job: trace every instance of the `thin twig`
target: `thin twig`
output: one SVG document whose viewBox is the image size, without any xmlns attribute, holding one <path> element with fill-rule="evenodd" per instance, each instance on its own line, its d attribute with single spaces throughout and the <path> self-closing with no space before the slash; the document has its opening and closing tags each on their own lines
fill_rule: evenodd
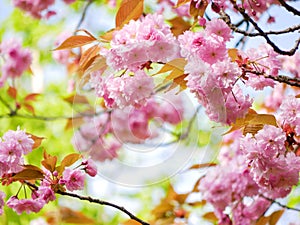
<svg viewBox="0 0 300 225">
<path fill-rule="evenodd" d="M 126 209 L 123 207 L 109 202 L 97 199 L 95 199 L 89 196 L 81 196 L 77 194 L 73 193 L 66 192 L 60 191 L 55 192 L 61 195 L 66 196 L 67 196 L 79 199 L 85 201 L 89 201 L 89 202 L 98 204 L 103 205 L 109 206 L 117 209 L 123 212 L 128 215 L 131 219 L 136 221 L 143 225 L 150 225 L 150 224 L 146 222 L 134 215 Z"/>
<path fill-rule="evenodd" d="M 291 86 L 300 87 L 300 79 L 298 78 L 291 78 L 287 76 L 281 75 L 276 76 L 268 75 L 263 72 L 251 70 L 244 69 L 243 71 L 246 73 L 251 73 L 260 76 L 264 76 L 266 78 L 271 79 L 278 82 L 283 83 L 285 83 Z"/>
<path fill-rule="evenodd" d="M 267 200 L 271 202 L 272 203 L 276 204 L 281 207 L 287 209 L 295 211 L 300 212 L 300 209 L 296 208 L 290 207 L 279 202 L 275 200 L 265 196 L 262 195 L 260 196 Z"/>
<path fill-rule="evenodd" d="M 299 47 L 300 42 L 300 38 L 297 40 L 294 47 L 288 51 L 283 50 L 278 47 L 269 37 L 258 25 L 246 12 L 245 9 L 239 7 L 235 1 L 234 0 L 230 0 L 230 1 L 235 9 L 240 12 L 240 13 L 245 19 L 246 20 L 250 22 L 253 26 L 261 35 L 266 41 L 274 50 L 276 52 L 283 55 L 287 55 L 291 56 L 295 54 L 295 53 Z"/>
<path fill-rule="evenodd" d="M 84 20 L 88 9 L 93 2 L 93 0 L 89 0 L 85 6 L 82 13 L 81 17 L 76 27 L 76 31 L 79 29 L 82 24 Z"/>
<path fill-rule="evenodd" d="M 295 15 L 300 16 L 300 11 L 299 11 L 295 8 L 289 5 L 284 1 L 286 0 L 278 0 L 283 7 L 288 11 L 293 13 Z"/>
</svg>

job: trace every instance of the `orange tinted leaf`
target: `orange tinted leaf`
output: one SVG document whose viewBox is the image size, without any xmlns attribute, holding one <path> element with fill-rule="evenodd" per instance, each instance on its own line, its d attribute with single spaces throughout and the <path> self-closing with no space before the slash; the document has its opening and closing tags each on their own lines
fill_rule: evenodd
<svg viewBox="0 0 300 225">
<path fill-rule="evenodd" d="M 120 27 L 127 23 L 131 20 L 135 20 L 139 18 L 142 15 L 143 11 L 143 7 L 144 1 L 142 0 L 123 0 L 119 9 L 116 15 L 116 27 Z"/>
<path fill-rule="evenodd" d="M 181 34 L 185 31 L 189 29 L 191 28 L 189 27 L 191 27 L 189 23 L 182 19 L 184 18 L 180 17 L 176 17 L 168 21 L 172 24 L 171 30 L 174 35 L 177 36 Z"/>
<path fill-rule="evenodd" d="M 61 166 L 64 167 L 68 167 L 75 163 L 77 161 L 82 157 L 80 154 L 76 153 L 72 153 L 68 155 L 64 157 L 64 158 L 61 163 Z"/>
<path fill-rule="evenodd" d="M 187 80 L 186 82 L 185 77 L 188 75 L 184 74 L 174 79 L 172 84 L 171 85 L 166 91 L 166 92 L 171 90 L 177 87 L 178 85 L 180 88 L 179 92 L 185 90 L 187 87 Z"/>
<path fill-rule="evenodd" d="M 187 3 L 191 1 L 192 0 L 178 0 L 176 5 L 174 7 L 176 8 Z"/>
<path fill-rule="evenodd" d="M 83 124 L 84 122 L 83 118 L 72 118 L 68 119 L 66 124 L 65 129 L 66 130 L 73 128 L 76 128 Z"/>
<path fill-rule="evenodd" d="M 57 158 L 56 156 L 52 156 L 46 153 L 46 151 L 44 151 L 44 160 L 41 162 L 44 167 L 51 172 L 54 172 L 56 168 Z"/>
<path fill-rule="evenodd" d="M 81 31 L 85 33 L 89 36 L 95 40 L 97 40 L 97 38 L 93 36 L 90 32 L 84 29 L 79 29 L 75 31 L 77 32 Z"/>
<path fill-rule="evenodd" d="M 39 168 L 39 167 L 32 165 L 23 165 L 24 168 L 27 169 L 35 170 L 40 172 L 43 173 L 42 169 Z"/>
<path fill-rule="evenodd" d="M 198 4 L 198 1 L 191 1 L 190 6 L 189 12 L 192 17 L 194 17 L 195 21 L 198 17 L 198 16 L 203 17 L 203 16 L 208 5 L 208 1 L 207 0 L 204 0 L 200 1 L 200 4 Z"/>
<path fill-rule="evenodd" d="M 89 103 L 88 99 L 85 96 L 74 94 L 68 97 L 64 98 L 64 100 L 72 104 L 78 104 L 76 103 L 83 104 L 89 104 Z"/>
<path fill-rule="evenodd" d="M 121 224 L 124 225 L 140 225 L 140 223 L 134 220 L 130 219 L 131 220 L 128 220 Z"/>
<path fill-rule="evenodd" d="M 238 50 L 235 48 L 232 48 L 228 49 L 228 54 L 232 62 L 234 62 L 238 57 Z"/>
<path fill-rule="evenodd" d="M 39 147 L 44 139 L 46 138 L 42 137 L 39 137 L 29 133 L 25 133 L 28 135 L 30 135 L 30 137 L 34 142 L 33 146 L 32 148 L 34 149 Z"/>
<path fill-rule="evenodd" d="M 83 71 L 83 72 L 91 65 L 94 60 L 96 56 L 99 53 L 100 47 L 97 45 L 91 47 L 85 51 L 83 53 L 80 59 L 79 64 L 79 70 Z"/>
<path fill-rule="evenodd" d="M 43 172 L 34 168 L 26 168 L 21 171 L 15 174 L 12 178 L 15 180 L 30 180 L 43 179 L 44 177 Z"/>
<path fill-rule="evenodd" d="M 218 219 L 214 213 L 215 212 L 207 212 L 209 213 L 205 213 L 202 217 L 207 220 L 208 220 L 214 223 L 218 221 Z"/>
<path fill-rule="evenodd" d="M 276 225 L 279 220 L 284 212 L 284 210 L 279 210 L 274 212 L 268 217 L 270 217 L 269 224 L 270 225 Z"/>
<path fill-rule="evenodd" d="M 32 94 L 28 94 L 24 99 L 24 101 L 35 101 L 36 99 L 40 94 L 36 93 L 30 93 Z"/>
<path fill-rule="evenodd" d="M 16 88 L 9 86 L 8 90 L 7 91 L 8 94 L 11 98 L 16 99 L 17 95 L 17 91 Z"/>
<path fill-rule="evenodd" d="M 27 103 L 23 103 L 25 104 L 21 104 L 25 107 L 25 109 L 34 115 L 35 115 L 35 110 L 33 106 Z"/>
<path fill-rule="evenodd" d="M 116 30 L 114 29 L 112 29 L 108 31 L 107 32 L 100 36 L 100 40 L 110 42 L 112 40 L 114 31 Z"/>
<path fill-rule="evenodd" d="M 209 167 L 215 166 L 218 164 L 214 163 L 204 163 L 200 164 L 196 164 L 188 168 L 188 170 L 195 169 L 199 169 Z"/>
<path fill-rule="evenodd" d="M 93 219 L 89 218 L 82 213 L 78 211 L 75 211 L 66 207 L 61 207 L 60 210 L 61 217 L 61 221 L 65 223 L 82 224 L 96 224 L 96 223 Z"/>
<path fill-rule="evenodd" d="M 261 216 L 263 217 L 260 217 L 258 221 L 257 221 L 255 225 L 267 225 L 269 221 L 269 219 L 271 218 L 267 217 Z"/>
<path fill-rule="evenodd" d="M 90 66 L 87 69 L 85 73 L 88 74 L 89 74 L 95 71 L 99 70 L 103 70 L 107 68 L 106 59 L 103 57 L 99 55 L 97 55 Z"/>
<path fill-rule="evenodd" d="M 95 41 L 96 39 L 90 36 L 82 35 L 75 35 L 77 36 L 72 36 L 66 39 L 61 45 L 54 49 L 55 50 L 69 49 L 86 45 Z"/>
</svg>

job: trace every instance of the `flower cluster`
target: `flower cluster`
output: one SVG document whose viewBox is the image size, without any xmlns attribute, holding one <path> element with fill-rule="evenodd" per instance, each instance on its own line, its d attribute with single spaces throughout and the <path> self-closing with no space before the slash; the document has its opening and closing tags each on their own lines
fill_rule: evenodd
<svg viewBox="0 0 300 225">
<path fill-rule="evenodd" d="M 285 197 L 290 193 L 293 186 L 298 184 L 300 167 L 300 159 L 295 153 L 299 147 L 295 134 L 295 121 L 299 119 L 299 115 L 295 114 L 297 108 L 299 112 L 299 100 L 291 96 L 284 100 L 281 106 L 282 112 L 281 116 L 283 120 L 286 118 L 293 118 L 282 123 L 283 128 L 270 125 L 266 125 L 254 135 L 249 133 L 244 135 L 238 130 L 224 137 L 224 144 L 219 155 L 220 164 L 208 172 L 201 182 L 199 188 L 203 195 L 203 198 L 213 205 L 220 224 L 251 224 L 264 214 L 269 207 L 271 203 L 269 199 L 281 198 Z M 283 115 L 288 112 L 294 115 Z M 231 213 L 227 214 L 229 206 Z M 232 141 L 227 143 L 227 139 Z"/>
<path fill-rule="evenodd" d="M 2 87 L 4 83 L 9 77 L 12 78 L 20 77 L 23 73 L 24 71 L 28 69 L 32 61 L 32 57 L 29 49 L 25 48 L 27 49 L 22 48 L 21 42 L 16 40 L 10 39 L 12 40 L 4 41 L 0 44 L 0 54 L 4 59 L 4 64 L 1 69 L 2 75 L 0 79 L 0 87 Z"/>
<path fill-rule="evenodd" d="M 127 69 L 134 71 L 138 70 L 144 64 L 148 61 L 157 62 L 166 62 L 178 57 L 178 46 L 176 40 L 169 27 L 164 22 L 162 15 L 154 14 L 149 14 L 137 22 L 132 20 L 120 30 L 114 32 L 114 36 L 111 42 L 111 48 L 106 54 L 107 64 L 116 70 Z"/>
<path fill-rule="evenodd" d="M 69 162 L 69 160 L 65 160 L 65 164 L 62 168 L 58 167 L 54 164 L 50 164 L 46 161 L 42 164 L 46 166 L 42 170 L 32 165 L 25 165 L 24 156 L 33 150 L 35 142 L 31 137 L 23 131 L 18 129 L 17 131 L 9 130 L 4 134 L 0 143 L 0 180 L 2 185 L 9 185 L 14 182 L 20 181 L 22 186 L 29 185 L 29 188 L 32 193 L 31 198 L 19 199 L 18 194 L 10 197 L 5 204 L 19 214 L 23 212 L 29 213 L 34 212 L 38 212 L 50 201 L 55 200 L 55 191 L 63 191 L 66 189 L 70 191 L 79 190 L 84 188 L 85 173 L 91 176 L 95 176 L 97 173 L 97 167 L 91 159 L 83 160 L 81 164 L 74 169 L 68 168 L 64 168 L 74 164 Z M 2 214 L 5 201 L 4 200 L 5 196 L 3 192 L 0 192 L 0 214 Z M 38 186 L 32 184 L 32 180 L 40 180 L 40 184 Z M 72 157 L 75 159 L 80 159 L 79 155 L 70 155 L 66 157 Z M 59 168 L 53 171 L 48 170 L 52 168 Z M 53 163 L 57 161 L 49 160 Z M 26 182 L 30 180 L 30 185 Z M 22 175 L 24 173 L 27 175 Z"/>
<path fill-rule="evenodd" d="M 150 98 L 154 91 L 154 83 L 153 78 L 149 76 L 142 70 L 137 70 L 133 76 L 127 73 L 119 77 L 114 77 L 112 74 L 107 77 L 102 77 L 100 73 L 93 73 L 91 77 L 91 81 L 92 86 L 94 86 L 97 96 L 104 98 L 106 106 L 110 108 L 123 108 L 131 105 L 136 107 L 140 107 L 146 103 L 146 99 Z"/>
<path fill-rule="evenodd" d="M 33 17 L 39 19 L 44 18 L 42 17 L 48 18 L 51 16 L 56 14 L 56 12 L 48 9 L 51 6 L 55 3 L 55 0 L 13 0 L 13 2 L 14 6 L 19 8 L 24 11 L 28 13 Z M 70 4 L 76 1 L 77 0 L 63 0 L 66 4 Z"/>
<path fill-rule="evenodd" d="M 122 109 L 115 109 L 110 113 L 100 115 L 93 118 L 86 118 L 84 123 L 77 132 L 76 131 L 73 137 L 72 142 L 75 148 L 80 151 L 89 151 L 89 155 L 95 160 L 100 161 L 110 160 L 117 157 L 117 151 L 121 148 L 123 143 L 141 143 L 148 139 L 156 137 L 157 133 L 154 128 L 150 131 L 149 126 L 151 121 L 158 123 L 162 122 L 175 125 L 182 121 L 184 109 L 183 108 L 183 103 L 180 95 L 176 96 L 172 96 L 168 94 L 164 94 L 158 98 L 152 98 L 147 101 L 145 105 L 139 108 L 135 108 L 131 106 L 126 107 Z"/>
</svg>

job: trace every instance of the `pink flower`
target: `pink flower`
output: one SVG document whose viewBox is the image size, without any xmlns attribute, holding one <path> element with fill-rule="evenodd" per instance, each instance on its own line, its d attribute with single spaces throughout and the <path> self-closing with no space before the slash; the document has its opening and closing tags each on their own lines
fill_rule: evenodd
<svg viewBox="0 0 300 225">
<path fill-rule="evenodd" d="M 72 170 L 67 168 L 63 173 L 63 176 L 61 181 L 60 182 L 65 184 L 67 189 L 70 191 L 78 190 L 82 190 L 84 187 L 84 183 L 85 175 L 82 171 L 78 170 Z"/>
<path fill-rule="evenodd" d="M 228 41 L 233 37 L 231 34 L 231 30 L 228 26 L 224 21 L 220 19 L 215 18 L 210 21 L 209 20 L 206 24 L 205 30 L 208 36 L 209 35 L 214 34 L 219 36 L 223 38 L 224 41 Z"/>
<path fill-rule="evenodd" d="M 5 194 L 4 192 L 0 191 L 0 215 L 4 214 L 3 213 L 3 207 L 5 203 L 4 199 L 6 195 Z"/>
<path fill-rule="evenodd" d="M 16 131 L 10 130 L 6 132 L 3 136 L 4 141 L 7 143 L 10 143 L 15 146 L 14 147 L 15 151 L 21 152 L 23 154 L 27 154 L 32 151 L 32 147 L 34 143 L 33 139 L 30 138 L 30 135 L 28 135 L 24 132 L 26 131 L 20 130 L 19 127 Z"/>
<path fill-rule="evenodd" d="M 2 175 L 6 173 L 14 173 L 18 172 L 23 169 L 22 168 L 23 162 L 23 158 L 21 157 L 21 153 L 14 147 L 16 146 L 14 142 L 8 142 L 10 143 L 4 142 L 0 142 L 0 174 Z"/>
<path fill-rule="evenodd" d="M 97 167 L 93 160 L 89 159 L 88 160 L 84 160 L 82 163 L 82 165 L 86 166 L 84 168 L 84 169 L 87 174 L 93 177 L 96 176 L 97 172 Z"/>
<path fill-rule="evenodd" d="M 38 199 L 23 199 L 19 200 L 16 196 L 12 196 L 7 202 L 7 206 L 13 209 L 16 213 L 20 215 L 21 214 L 24 212 L 25 212 L 28 214 L 32 212 L 38 212 L 42 209 L 45 204 L 45 201 L 41 199 L 37 198 Z"/>
<path fill-rule="evenodd" d="M 56 198 L 54 191 L 52 190 L 50 186 L 41 185 L 41 187 L 40 185 L 37 191 L 38 199 L 42 199 L 43 200 L 47 203 L 50 201 L 54 201 Z"/>
<path fill-rule="evenodd" d="M 13 0 L 13 2 L 14 6 L 19 8 L 27 12 L 32 16 L 39 19 L 42 17 L 42 13 L 46 10 L 48 9 L 48 7 L 54 4 L 55 0 L 17 0 Z"/>
</svg>

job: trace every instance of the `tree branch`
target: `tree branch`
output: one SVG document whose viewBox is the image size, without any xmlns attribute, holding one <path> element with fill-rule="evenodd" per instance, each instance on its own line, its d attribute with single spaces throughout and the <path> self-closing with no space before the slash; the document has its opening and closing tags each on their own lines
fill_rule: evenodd
<svg viewBox="0 0 300 225">
<path fill-rule="evenodd" d="M 71 193 L 60 191 L 55 192 L 61 195 L 66 196 L 67 196 L 79 199 L 84 201 L 88 201 L 89 202 L 98 204 L 103 205 L 109 206 L 117 209 L 123 212 L 129 216 L 132 219 L 138 222 L 143 225 L 150 225 L 150 224 L 142 220 L 134 215 L 126 209 L 123 207 L 109 202 L 97 199 L 91 198 L 93 197 L 86 196 L 82 196 L 72 193 Z"/>
<path fill-rule="evenodd" d="M 276 204 L 281 207 L 287 209 L 295 211 L 300 212 L 300 209 L 296 208 L 290 207 L 279 202 L 275 200 L 270 198 L 263 195 L 260 196 L 267 200 L 271 202 L 272 203 Z"/>
<path fill-rule="evenodd" d="M 75 30 L 77 31 L 79 29 L 82 24 L 84 20 L 88 9 L 93 2 L 93 0 L 88 0 L 88 1 L 84 8 L 80 19 L 77 25 Z"/>
<path fill-rule="evenodd" d="M 278 0 L 283 7 L 288 11 L 293 13 L 295 15 L 300 16 L 300 11 L 299 11 L 295 8 L 289 5 L 284 1 L 286 0 Z"/>
<path fill-rule="evenodd" d="M 263 72 L 251 70 L 244 69 L 243 71 L 246 73 L 251 73 L 260 76 L 264 76 L 266 78 L 271 79 L 278 82 L 283 83 L 285 83 L 291 86 L 300 87 L 300 79 L 298 78 L 291 78 L 287 76 L 281 75 L 276 76 L 268 75 Z"/>
<path fill-rule="evenodd" d="M 300 43 L 300 38 L 297 40 L 294 47 L 288 51 L 283 50 L 278 47 L 269 37 L 258 25 L 245 11 L 245 9 L 239 7 L 234 0 L 230 0 L 230 1 L 235 9 L 243 16 L 245 20 L 249 21 L 253 26 L 274 50 L 276 52 L 283 55 L 287 55 L 291 56 L 294 55 L 298 48 Z"/>
</svg>

